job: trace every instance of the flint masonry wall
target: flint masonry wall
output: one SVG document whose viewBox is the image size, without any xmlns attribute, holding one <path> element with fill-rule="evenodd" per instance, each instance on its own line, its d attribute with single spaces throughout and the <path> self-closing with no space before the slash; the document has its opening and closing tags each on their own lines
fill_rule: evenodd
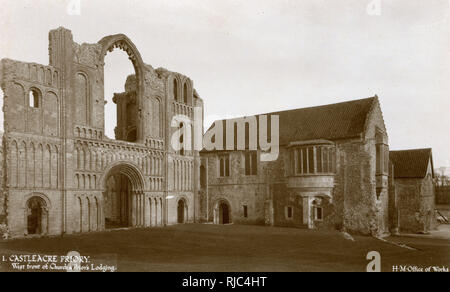
<svg viewBox="0 0 450 292">
<path fill-rule="evenodd" d="M 243 152 L 237 151 L 228 152 L 230 157 L 230 177 L 219 177 L 219 161 L 215 153 L 202 155 L 203 158 L 207 158 L 208 178 L 209 210 L 209 221 L 213 221 L 214 215 L 214 210 L 219 202 L 224 199 L 229 205 L 231 209 L 231 220 L 233 223 L 246 224 L 264 224 L 265 220 L 264 204 L 268 194 L 267 184 L 260 175 L 250 176 L 245 176 L 245 167 L 243 157 Z M 245 204 L 248 209 L 248 217 L 245 219 L 243 208 Z M 260 163 L 258 169 L 258 174 L 264 171 L 264 167 Z"/>
<path fill-rule="evenodd" d="M 273 210 L 273 225 L 279 226 L 300 227 L 307 227 L 303 222 L 303 200 L 301 196 L 294 190 L 287 188 L 286 184 L 280 183 L 272 186 Z M 287 207 L 292 207 L 292 218 L 287 218 Z"/>
<path fill-rule="evenodd" d="M 209 219 L 213 219 L 216 202 L 226 198 L 232 208 L 232 222 L 242 224 L 267 224 L 281 226 L 287 226 L 306 227 L 303 222 L 303 204 L 301 194 L 294 189 L 288 188 L 286 184 L 287 172 L 285 165 L 289 165 L 286 147 L 281 147 L 278 161 L 258 163 L 258 176 L 245 176 L 243 153 L 238 151 L 228 152 L 230 156 L 230 177 L 218 177 L 219 171 L 219 158 L 222 153 L 210 153 L 202 155 L 203 159 L 207 158 L 208 171 Z M 376 184 L 374 160 L 375 146 L 372 140 L 364 144 L 359 138 L 353 140 L 341 141 L 337 143 L 337 169 L 332 202 L 323 206 L 324 218 L 323 222 L 316 222 L 316 228 L 333 228 L 340 229 L 345 226 L 348 231 L 370 234 L 373 230 L 378 228 L 378 209 L 376 197 Z M 293 219 L 288 219 L 285 213 L 288 206 L 293 208 Z M 243 218 L 243 205 L 248 205 L 248 218 Z M 387 200 L 387 198 L 381 197 L 379 201 Z"/>
<path fill-rule="evenodd" d="M 416 179 L 412 178 L 407 179 L 405 178 L 401 179 L 397 178 L 395 182 L 396 191 L 398 195 L 399 217 L 400 231 L 407 232 L 426 232 L 430 231 L 435 227 L 436 223 L 434 219 L 434 214 L 435 206 L 434 199 L 435 199 L 432 180 L 428 178 L 421 179 L 419 178 Z"/>
<path fill-rule="evenodd" d="M 329 217 L 338 230 L 343 227 L 349 231 L 370 234 L 373 226 L 376 226 L 375 217 L 375 174 L 371 162 L 371 154 L 369 146 L 360 141 L 349 141 L 346 143 L 339 143 L 337 146 L 337 171 L 335 177 L 335 188 L 333 194 L 333 198 L 334 214 Z"/>
<path fill-rule="evenodd" d="M 347 230 L 353 232 L 376 235 L 389 232 L 388 208 L 389 196 L 387 182 L 388 175 L 376 175 L 376 144 L 375 133 L 377 128 L 384 132 L 383 141 L 387 144 L 387 136 L 382 114 L 379 104 L 377 102 L 370 114 L 367 123 L 367 128 L 365 137 L 344 141 L 338 141 L 336 157 L 337 161 L 337 170 L 335 178 L 335 188 L 333 194 L 334 213 L 330 218 L 338 230 L 343 227 Z M 377 187 L 381 188 L 379 197 L 377 199 Z"/>
</svg>

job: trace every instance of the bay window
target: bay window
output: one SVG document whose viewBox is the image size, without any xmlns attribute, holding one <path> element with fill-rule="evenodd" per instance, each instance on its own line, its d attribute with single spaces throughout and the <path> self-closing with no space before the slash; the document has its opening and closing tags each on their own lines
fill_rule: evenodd
<svg viewBox="0 0 450 292">
<path fill-rule="evenodd" d="M 331 173 L 335 172 L 335 147 L 330 145 L 326 145 L 320 145 L 299 147 L 292 150 L 292 167 L 294 175 L 303 174 L 312 174 Z"/>
</svg>

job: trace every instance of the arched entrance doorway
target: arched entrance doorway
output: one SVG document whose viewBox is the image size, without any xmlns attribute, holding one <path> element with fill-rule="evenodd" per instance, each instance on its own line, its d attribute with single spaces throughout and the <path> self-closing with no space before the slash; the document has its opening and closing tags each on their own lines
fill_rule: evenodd
<svg viewBox="0 0 450 292">
<path fill-rule="evenodd" d="M 229 224 L 230 222 L 229 212 L 229 208 L 227 204 L 224 202 L 222 202 L 219 207 L 219 224 Z"/>
<path fill-rule="evenodd" d="M 141 175 L 135 167 L 129 164 L 123 163 L 117 164 L 108 171 L 105 180 L 105 185 L 103 213 L 104 214 L 105 228 L 110 229 L 124 227 L 144 226 L 145 203 L 143 189 L 143 180 Z"/>
<path fill-rule="evenodd" d="M 41 197 L 34 196 L 28 200 L 26 204 L 27 224 L 27 234 L 32 235 L 39 235 L 47 233 L 48 219 L 48 212 L 46 203 Z"/>
<path fill-rule="evenodd" d="M 132 189 L 130 181 L 127 176 L 120 173 L 114 173 L 109 176 L 107 180 L 107 190 L 105 198 L 104 196 L 105 207 L 104 205 L 105 227 L 108 229 L 122 227 L 126 227 L 131 225 L 130 211 L 131 203 L 131 197 L 130 193 Z"/>
<path fill-rule="evenodd" d="M 187 205 L 184 199 L 180 199 L 178 202 L 177 211 L 177 222 L 180 224 L 186 223 L 187 219 Z"/>
<path fill-rule="evenodd" d="M 224 200 L 221 200 L 216 203 L 214 210 L 214 223 L 217 224 L 229 224 L 232 222 L 231 217 L 231 210 L 230 206 L 228 202 Z"/>
</svg>

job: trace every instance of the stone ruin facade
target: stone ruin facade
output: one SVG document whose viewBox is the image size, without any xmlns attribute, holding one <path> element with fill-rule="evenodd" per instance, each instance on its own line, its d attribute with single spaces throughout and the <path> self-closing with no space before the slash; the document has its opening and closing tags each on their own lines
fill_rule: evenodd
<svg viewBox="0 0 450 292">
<path fill-rule="evenodd" d="M 417 210 L 408 205 L 407 212 L 401 210 L 402 194 L 410 201 L 413 196 L 394 180 L 394 167 L 390 160 L 388 137 L 378 97 L 310 108 L 292 110 L 268 114 L 280 116 L 279 155 L 275 161 L 261 161 L 261 150 L 194 150 L 196 131 L 203 133 L 203 103 L 189 77 L 162 68 L 156 69 L 144 63 L 135 45 L 123 34 L 108 36 L 93 44 L 76 44 L 69 29 L 59 28 L 49 32 L 49 50 L 50 62 L 49 66 L 2 59 L 0 66 L 0 81 L 4 96 L 4 130 L 0 152 L 0 224 L 6 223 L 13 237 L 83 233 L 121 227 L 150 227 L 193 222 L 255 224 L 312 228 L 327 228 L 380 236 L 411 227 L 411 220 L 401 225 L 401 214 L 412 214 L 417 217 Z M 107 53 L 117 48 L 126 51 L 136 73 L 127 78 L 124 92 L 114 94 L 113 101 L 117 106 L 117 123 L 114 140 L 105 136 L 104 59 Z M 184 148 L 173 149 L 173 137 L 182 132 L 179 142 Z M 434 191 L 430 190 L 422 202 L 434 202 Z M 427 216 L 427 222 L 434 222 L 433 216 Z"/>
<path fill-rule="evenodd" d="M 2 178 L 0 198 L 0 221 L 6 222 L 13 237 L 68 234 L 101 230 L 118 227 L 148 227 L 195 221 L 199 211 L 197 199 L 200 160 L 198 151 L 173 150 L 170 143 L 172 134 L 180 129 L 171 125 L 172 117 L 180 114 L 192 123 L 194 118 L 194 108 L 203 108 L 203 103 L 193 86 L 193 81 L 184 75 L 161 68 L 155 69 L 150 65 L 144 63 L 138 50 L 127 36 L 120 34 L 105 37 L 95 44 L 76 44 L 70 31 L 63 27 L 49 32 L 49 65 L 21 62 L 8 59 L 1 59 L 0 74 L 1 87 L 4 93 L 4 130 L 2 150 Z M 136 73 L 128 77 L 125 86 L 125 92 L 115 94 L 113 99 L 117 106 L 117 125 L 114 139 L 106 138 L 105 132 L 104 59 L 107 53 L 117 48 L 126 51 Z"/>
</svg>

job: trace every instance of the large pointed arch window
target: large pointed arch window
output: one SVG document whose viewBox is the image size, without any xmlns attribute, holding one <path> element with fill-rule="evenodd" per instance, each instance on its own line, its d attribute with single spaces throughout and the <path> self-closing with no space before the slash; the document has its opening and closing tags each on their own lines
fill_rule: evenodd
<svg viewBox="0 0 450 292">
<path fill-rule="evenodd" d="M 131 142 L 136 141 L 137 114 L 136 95 L 136 89 L 133 85 L 133 80 L 134 69 L 131 63 L 126 61 L 126 55 L 122 52 L 118 51 L 114 51 L 107 56 L 108 59 L 105 66 L 105 97 L 106 101 L 105 110 L 105 133 L 109 138 Z M 124 87 L 126 83 L 125 92 L 120 92 Z"/>
</svg>

